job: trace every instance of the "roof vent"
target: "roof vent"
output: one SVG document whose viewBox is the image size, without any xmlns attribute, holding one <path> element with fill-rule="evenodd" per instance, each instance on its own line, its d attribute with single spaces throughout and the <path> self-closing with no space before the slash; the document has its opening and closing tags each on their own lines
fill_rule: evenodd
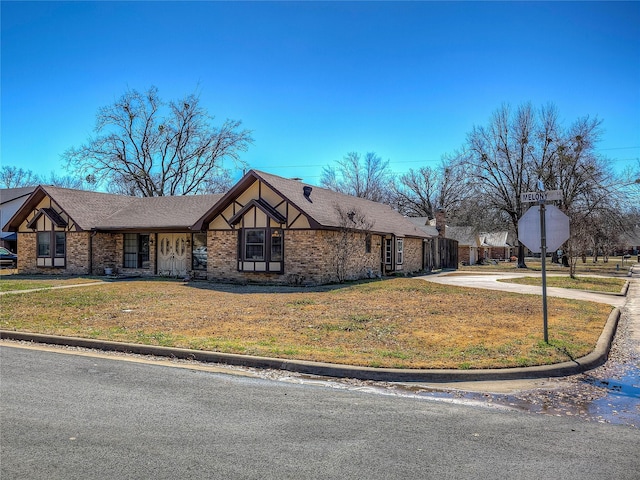
<svg viewBox="0 0 640 480">
<path fill-rule="evenodd" d="M 307 200 L 311 201 L 310 196 L 312 191 L 312 187 L 310 186 L 303 186 L 303 192 L 304 196 Z"/>
</svg>

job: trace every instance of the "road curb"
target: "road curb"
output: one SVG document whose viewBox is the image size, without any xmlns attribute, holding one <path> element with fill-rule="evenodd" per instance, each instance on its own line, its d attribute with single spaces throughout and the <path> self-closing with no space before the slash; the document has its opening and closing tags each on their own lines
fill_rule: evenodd
<svg viewBox="0 0 640 480">
<path fill-rule="evenodd" d="M 395 382 L 426 382 L 487 381 L 559 377 L 577 374 L 598 367 L 606 362 L 617 327 L 620 316 L 620 308 L 615 308 L 611 313 L 593 351 L 587 355 L 576 360 L 557 364 L 532 367 L 475 370 L 423 369 L 402 369 L 363 367 L 325 363 L 251 356 L 157 346 L 115 342 L 99 340 L 0 330 L 0 339 L 5 339 L 50 344 L 165 357 L 264 369 L 275 369 L 307 374 L 343 378 Z"/>
</svg>

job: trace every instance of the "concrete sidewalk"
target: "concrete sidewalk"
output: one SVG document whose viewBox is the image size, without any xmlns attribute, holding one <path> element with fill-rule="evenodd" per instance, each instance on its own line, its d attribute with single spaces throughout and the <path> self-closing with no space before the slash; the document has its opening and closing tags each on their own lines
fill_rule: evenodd
<svg viewBox="0 0 640 480">
<path fill-rule="evenodd" d="M 449 272 L 423 276 L 417 278 L 431 282 L 448 285 L 483 289 L 524 294 L 542 295 L 542 288 L 537 286 L 523 285 L 512 283 L 503 282 L 499 280 L 532 276 L 529 272 L 517 273 L 495 273 L 463 275 Z M 580 300 L 607 304 L 617 307 L 622 307 L 627 300 L 623 293 L 616 294 L 598 293 L 581 290 L 552 287 L 547 287 L 547 296 Z M 638 272 L 637 276 L 640 277 L 640 264 L 632 268 Z M 630 280 L 637 275 L 633 274 Z"/>
</svg>

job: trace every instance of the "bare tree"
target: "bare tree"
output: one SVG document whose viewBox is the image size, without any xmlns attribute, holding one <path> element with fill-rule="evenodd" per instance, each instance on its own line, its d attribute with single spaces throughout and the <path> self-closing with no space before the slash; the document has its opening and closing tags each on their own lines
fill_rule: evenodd
<svg viewBox="0 0 640 480">
<path fill-rule="evenodd" d="M 220 168 L 215 175 L 213 175 L 206 180 L 203 191 L 205 193 L 214 194 L 225 193 L 232 188 L 234 182 L 231 174 L 231 170 L 227 169 Z"/>
<path fill-rule="evenodd" d="M 33 171 L 11 166 L 2 166 L 0 169 L 0 186 L 3 188 L 16 188 L 26 186 L 35 186 L 41 184 L 73 189 L 85 189 L 85 180 L 69 175 L 58 175 L 53 171 L 47 176 L 35 174 Z"/>
<path fill-rule="evenodd" d="M 515 112 L 505 104 L 494 113 L 487 127 L 475 126 L 467 137 L 466 148 L 466 165 L 478 189 L 482 194 L 482 199 L 489 211 L 504 212 L 517 236 L 518 231 L 517 222 L 524 212 L 525 206 L 520 199 L 520 195 L 530 189 L 535 178 L 535 173 L 532 168 L 531 147 L 535 137 L 535 115 L 530 103 L 519 107 Z M 518 267 L 526 267 L 524 259 L 524 246 L 520 245 L 518 251 Z"/>
<path fill-rule="evenodd" d="M 393 205 L 400 213 L 409 216 L 427 217 L 431 219 L 435 218 L 435 212 L 439 209 L 444 209 L 448 214 L 449 218 L 453 218 L 464 200 L 468 197 L 470 191 L 464 170 L 456 161 L 445 159 L 438 168 L 422 167 L 415 172 L 412 168 L 405 174 L 401 175 L 393 187 Z"/>
<path fill-rule="evenodd" d="M 64 188 L 85 190 L 87 186 L 91 184 L 91 178 L 84 179 L 70 175 L 59 175 L 52 171 L 48 177 L 40 177 L 40 183 Z"/>
<path fill-rule="evenodd" d="M 370 258 L 371 240 L 370 232 L 374 224 L 363 212 L 336 204 L 334 208 L 339 220 L 339 228 L 335 235 L 335 241 L 333 242 L 334 264 L 337 279 L 341 283 L 349 279 L 358 271 L 363 275 L 367 269 L 373 270 L 373 266 L 367 262 Z M 369 253 L 367 249 L 367 242 L 369 242 Z"/>
<path fill-rule="evenodd" d="M 0 166 L 0 188 L 15 188 L 38 185 L 40 183 L 40 178 L 33 171 L 7 165 Z"/>
<path fill-rule="evenodd" d="M 203 192 L 216 174 L 220 163 L 224 158 L 240 162 L 240 152 L 246 151 L 252 140 L 249 130 L 241 130 L 241 121 L 227 120 L 219 127 L 212 127 L 210 123 L 213 119 L 201 105 L 199 97 L 193 93 L 177 101 L 162 102 L 155 86 L 142 93 L 130 89 L 112 105 L 103 107 L 98 110 L 94 136 L 85 144 L 77 148 L 71 148 L 64 153 L 68 169 L 82 177 L 92 175 L 97 184 L 107 183 L 112 190 L 139 196 L 185 195 Z"/>
<path fill-rule="evenodd" d="M 560 132 L 554 142 L 556 146 L 554 154 L 544 169 L 544 177 L 548 186 L 562 191 L 562 200 L 559 207 L 571 218 L 571 237 L 567 244 L 570 261 L 570 276 L 575 276 L 577 259 L 581 257 L 584 262 L 589 251 L 597 253 L 600 248 L 616 242 L 617 237 L 625 230 L 624 207 L 624 198 L 619 180 L 610 169 L 608 161 L 596 154 L 596 146 L 601 136 L 601 119 L 586 117 L 578 118 L 565 132 Z"/>
<path fill-rule="evenodd" d="M 383 161 L 379 156 L 372 152 L 367 153 L 363 159 L 357 152 L 350 152 L 341 160 L 337 161 L 337 168 L 329 166 L 324 168 L 320 183 L 324 187 L 342 193 L 378 202 L 388 202 L 390 197 L 390 186 L 392 175 L 388 167 L 389 161 Z"/>
<path fill-rule="evenodd" d="M 507 106 L 502 107 L 494 114 L 488 128 L 475 127 L 467 139 L 467 163 L 477 181 L 476 186 L 487 201 L 486 207 L 488 212 L 500 212 L 508 218 L 514 231 L 518 234 L 517 223 L 528 205 L 520 202 L 521 193 L 536 189 L 537 180 L 541 180 L 546 189 L 563 191 L 560 207 L 571 219 L 571 238 L 568 244 L 570 256 L 573 260 L 571 274 L 575 274 L 575 260 L 594 245 L 596 234 L 592 224 L 598 217 L 607 216 L 610 222 L 622 225 L 619 189 L 606 161 L 595 153 L 595 147 L 600 139 L 602 121 L 597 118 L 582 117 L 566 128 L 559 123 L 557 109 L 550 104 L 535 111 L 530 104 L 525 104 L 514 112 Z M 524 248 L 521 244 L 518 253 L 518 267 L 524 267 Z"/>
</svg>

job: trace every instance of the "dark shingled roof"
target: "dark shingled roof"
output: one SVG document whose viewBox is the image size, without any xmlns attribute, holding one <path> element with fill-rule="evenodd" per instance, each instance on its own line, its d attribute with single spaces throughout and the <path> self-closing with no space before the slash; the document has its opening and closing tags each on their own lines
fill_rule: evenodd
<svg viewBox="0 0 640 480">
<path fill-rule="evenodd" d="M 220 199 L 222 195 L 205 195 L 154 197 L 143 198 L 48 186 L 38 186 L 34 193 L 7 224 L 5 230 L 17 229 L 22 218 L 30 212 L 48 195 L 76 225 L 80 230 L 103 229 L 144 229 L 148 228 L 169 229 L 188 229 L 213 205 Z"/>
<path fill-rule="evenodd" d="M 407 220 L 411 221 L 415 225 L 419 228 L 426 233 L 431 236 L 438 237 L 439 233 L 435 226 L 429 224 L 429 217 L 407 217 Z"/>
<path fill-rule="evenodd" d="M 31 194 L 37 187 L 32 185 L 31 187 L 22 187 L 16 188 L 0 189 L 0 204 L 6 203 L 21 197 L 25 197 Z"/>
<path fill-rule="evenodd" d="M 94 225 L 98 229 L 120 229 L 147 228 L 152 229 L 189 228 L 211 207 L 222 198 L 223 194 L 213 194 L 209 195 L 168 196 L 158 197 L 136 198 L 131 202 Z"/>
<path fill-rule="evenodd" d="M 370 231 L 401 236 L 427 238 L 432 236 L 416 226 L 408 219 L 387 205 L 313 186 L 309 196 L 305 196 L 303 187 L 310 187 L 299 181 L 287 179 L 251 169 L 226 195 L 200 195 L 155 197 L 143 198 L 47 186 L 39 186 L 5 227 L 6 232 L 15 230 L 26 217 L 48 194 L 80 230 L 185 229 L 200 229 L 256 180 L 261 180 L 307 216 L 312 228 L 340 228 L 341 220 L 335 207 L 339 206 L 343 211 L 358 211 L 374 223 Z"/>
<path fill-rule="evenodd" d="M 446 234 L 447 238 L 450 238 L 458 241 L 459 246 L 470 246 L 479 247 L 478 243 L 477 236 L 473 227 L 467 226 L 446 226 Z"/>
<path fill-rule="evenodd" d="M 344 210 L 352 210 L 360 212 L 370 219 L 373 223 L 372 231 L 382 233 L 391 233 L 398 236 L 431 237 L 426 233 L 418 228 L 405 217 L 387 205 L 352 196 L 315 186 L 311 186 L 312 190 L 309 196 L 305 196 L 303 187 L 310 186 L 297 180 L 287 179 L 260 171 L 251 170 L 224 196 L 222 201 L 213 208 L 200 220 L 199 224 L 205 224 L 209 222 L 220 212 L 242 191 L 247 188 L 256 180 L 261 180 L 286 199 L 307 216 L 313 228 L 340 228 L 340 218 L 335 206 L 339 206 Z"/>
</svg>

